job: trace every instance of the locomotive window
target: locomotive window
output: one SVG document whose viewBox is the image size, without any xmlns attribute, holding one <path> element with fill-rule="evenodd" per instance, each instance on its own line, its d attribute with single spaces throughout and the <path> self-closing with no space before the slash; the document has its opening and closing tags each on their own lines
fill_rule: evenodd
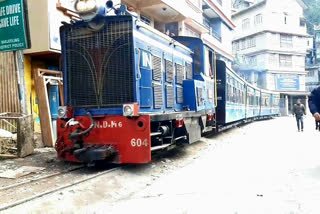
<svg viewBox="0 0 320 214">
<path fill-rule="evenodd" d="M 205 54 L 204 59 L 205 60 L 204 67 L 204 71 L 205 75 L 209 77 L 213 77 L 214 75 L 214 71 L 213 64 L 214 66 L 213 62 L 214 64 L 213 57 L 213 52 L 206 47 L 204 49 L 204 56 Z"/>
<path fill-rule="evenodd" d="M 199 74 L 198 75 L 201 73 L 202 69 L 202 53 L 201 48 L 200 46 L 196 46 L 194 50 L 194 60 L 195 70 L 195 74 Z"/>
</svg>

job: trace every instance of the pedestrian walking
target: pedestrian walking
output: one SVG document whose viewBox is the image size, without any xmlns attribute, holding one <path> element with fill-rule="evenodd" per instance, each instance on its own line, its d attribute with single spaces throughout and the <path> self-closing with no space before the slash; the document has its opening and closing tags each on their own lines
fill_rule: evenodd
<svg viewBox="0 0 320 214">
<path fill-rule="evenodd" d="M 303 120 L 303 115 L 306 115 L 305 108 L 303 104 L 302 104 L 300 99 L 298 99 L 296 104 L 294 105 L 293 110 L 293 114 L 295 115 L 297 123 L 298 130 L 300 133 L 300 127 L 302 132 L 304 127 Z"/>
<path fill-rule="evenodd" d="M 315 119 L 316 123 L 316 129 L 320 130 L 320 111 L 320 86 L 319 86 L 312 91 L 310 96 L 309 97 L 309 102 L 308 100 L 309 108 L 311 113 Z"/>
</svg>

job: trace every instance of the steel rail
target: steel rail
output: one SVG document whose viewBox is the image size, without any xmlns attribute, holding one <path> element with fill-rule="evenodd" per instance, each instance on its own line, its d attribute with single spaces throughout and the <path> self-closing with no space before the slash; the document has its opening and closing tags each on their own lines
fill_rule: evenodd
<svg viewBox="0 0 320 214">
<path fill-rule="evenodd" d="M 46 191 L 33 196 L 29 197 L 16 201 L 13 203 L 7 204 L 3 206 L 0 206 L 0 211 L 3 211 L 17 206 L 25 203 L 36 199 L 56 192 L 67 188 L 93 179 L 119 169 L 123 168 L 125 166 L 120 166 L 101 172 L 99 172 L 93 175 L 68 184 L 55 188 L 51 190 Z"/>
<path fill-rule="evenodd" d="M 31 183 L 44 179 L 52 177 L 63 174 L 67 174 L 67 173 L 81 169 L 85 167 L 85 165 L 84 165 L 70 169 L 64 170 L 60 172 L 58 172 L 43 176 L 29 179 L 29 180 L 8 185 L 9 186 L 0 187 L 0 191 L 8 190 L 9 189 L 20 186 L 26 184 Z"/>
</svg>

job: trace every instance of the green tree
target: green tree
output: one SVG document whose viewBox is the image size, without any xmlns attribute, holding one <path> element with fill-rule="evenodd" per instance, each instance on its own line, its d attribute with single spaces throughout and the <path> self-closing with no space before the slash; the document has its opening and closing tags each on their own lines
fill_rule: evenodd
<svg viewBox="0 0 320 214">
<path fill-rule="evenodd" d="M 320 25 L 320 0 L 304 0 L 306 4 L 308 7 L 309 8 L 304 11 L 307 24 L 308 32 L 309 34 L 313 34 L 313 26 L 316 25 Z"/>
</svg>

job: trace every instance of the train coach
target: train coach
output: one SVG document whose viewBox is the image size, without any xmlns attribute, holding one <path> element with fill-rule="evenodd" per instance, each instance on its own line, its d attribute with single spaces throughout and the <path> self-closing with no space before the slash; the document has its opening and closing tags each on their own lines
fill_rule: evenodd
<svg viewBox="0 0 320 214">
<path fill-rule="evenodd" d="M 216 130 L 217 131 L 232 127 L 241 123 L 263 118 L 268 118 L 279 115 L 279 106 L 280 94 L 276 92 L 260 89 L 250 84 L 231 69 L 227 67 L 225 62 L 220 60 L 216 60 L 217 68 L 217 100 L 216 117 L 217 121 Z"/>
<path fill-rule="evenodd" d="M 169 148 L 179 143 L 193 143 L 199 140 L 204 133 L 219 131 L 219 127 L 227 127 L 243 121 L 250 117 L 260 117 L 262 112 L 261 102 L 262 96 L 262 90 L 251 86 L 234 72 L 226 67 L 224 62 L 216 59 L 214 50 L 204 44 L 201 39 L 188 37 L 176 37 L 172 38 L 165 35 L 140 21 L 134 13 L 129 12 L 125 6 L 115 9 L 111 1 L 107 1 L 107 8 L 113 8 L 116 15 L 111 16 L 107 15 L 105 5 L 92 5 L 93 0 L 86 7 L 87 1 L 77 0 L 74 6 L 81 16 L 82 20 L 63 25 L 60 29 L 63 64 L 64 98 L 66 105 L 59 108 L 58 133 L 56 148 L 59 159 L 78 162 L 91 162 L 103 160 L 115 163 L 145 163 L 150 162 L 152 152 Z M 270 112 L 269 117 L 276 111 L 276 103 L 272 104 L 275 110 Z M 274 97 L 270 91 L 270 100 Z"/>
</svg>

